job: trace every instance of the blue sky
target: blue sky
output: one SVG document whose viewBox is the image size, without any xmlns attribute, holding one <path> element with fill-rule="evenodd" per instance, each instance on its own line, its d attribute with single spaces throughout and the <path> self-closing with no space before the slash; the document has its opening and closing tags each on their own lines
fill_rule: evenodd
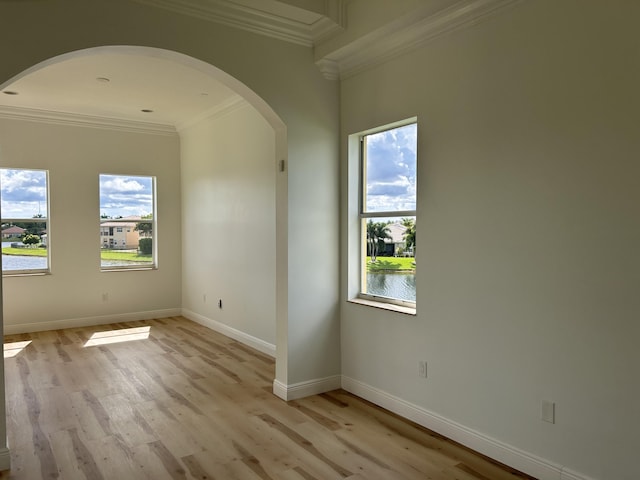
<svg viewBox="0 0 640 480">
<path fill-rule="evenodd" d="M 100 215 L 106 214 L 111 217 L 125 216 L 141 216 L 149 214 L 153 212 L 153 185 L 152 177 L 109 175 L 100 175 Z"/>
<path fill-rule="evenodd" d="M 409 125 L 373 134 L 367 136 L 366 207 L 366 211 L 373 212 L 407 210 L 416 210 L 416 172 L 417 128 L 416 124 Z"/>
<path fill-rule="evenodd" d="M 11 218 L 31 218 L 39 213 L 47 217 L 47 171 L 37 170 L 9 169 L 2 168 L 0 172 L 1 176 L 0 180 L 2 204 L 2 217 L 6 219 Z M 152 177 L 105 175 L 100 175 L 100 214 L 106 214 L 112 217 L 138 215 L 146 215 L 153 212 Z"/>
<path fill-rule="evenodd" d="M 39 214 L 47 217 L 47 201 L 46 172 L 39 170 L 1 169 L 0 174 L 1 197 L 2 201 L 1 208 L 2 218 L 31 218 Z"/>
</svg>

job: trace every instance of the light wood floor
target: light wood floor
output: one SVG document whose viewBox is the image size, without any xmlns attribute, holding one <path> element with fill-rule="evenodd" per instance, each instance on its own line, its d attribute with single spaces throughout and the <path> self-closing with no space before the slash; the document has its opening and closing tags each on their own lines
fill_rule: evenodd
<svg viewBox="0 0 640 480">
<path fill-rule="evenodd" d="M 342 479 L 499 480 L 529 478 L 496 465 L 428 431 L 340 390 L 287 403 L 271 394 L 274 360 L 233 340 L 180 317 L 148 321 L 9 336 L 4 337 L 11 357 L 5 358 L 8 432 L 13 470 L 0 474 L 0 479 L 124 480 L 235 479 L 313 480 Z"/>
</svg>

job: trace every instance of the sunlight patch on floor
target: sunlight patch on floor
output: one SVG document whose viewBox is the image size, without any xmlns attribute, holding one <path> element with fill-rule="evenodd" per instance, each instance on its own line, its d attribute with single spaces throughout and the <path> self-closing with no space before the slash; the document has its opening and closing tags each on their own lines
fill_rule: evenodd
<svg viewBox="0 0 640 480">
<path fill-rule="evenodd" d="M 31 340 L 26 341 L 22 341 L 6 343 L 4 345 L 4 358 L 12 358 L 16 356 L 28 346 L 31 342 Z"/>
<path fill-rule="evenodd" d="M 124 329 L 120 329 L 98 332 L 94 333 L 84 345 L 84 347 L 98 346 L 102 345 L 148 339 L 151 327 L 149 326 L 145 326 L 143 327 L 137 327 Z"/>
</svg>

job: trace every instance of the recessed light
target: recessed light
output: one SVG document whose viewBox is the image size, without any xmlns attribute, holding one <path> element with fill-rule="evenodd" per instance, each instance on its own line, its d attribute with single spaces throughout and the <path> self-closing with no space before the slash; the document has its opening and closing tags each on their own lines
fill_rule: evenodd
<svg viewBox="0 0 640 480">
<path fill-rule="evenodd" d="M 110 79 L 106 77 L 97 77 L 96 80 L 97 81 L 101 83 L 109 83 L 110 81 Z"/>
<path fill-rule="evenodd" d="M 16 95 L 20 94 L 16 91 L 4 90 L 6 91 L 3 91 L 4 94 L 9 95 Z"/>
<path fill-rule="evenodd" d="M 146 113 L 153 113 L 153 110 L 151 109 L 141 109 L 141 112 Z"/>
</svg>

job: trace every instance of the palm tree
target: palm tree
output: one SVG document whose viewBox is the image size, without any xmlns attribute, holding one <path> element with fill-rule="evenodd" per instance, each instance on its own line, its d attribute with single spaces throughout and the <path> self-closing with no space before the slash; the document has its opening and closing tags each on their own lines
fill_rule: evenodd
<svg viewBox="0 0 640 480">
<path fill-rule="evenodd" d="M 406 245 L 407 249 L 413 247 L 415 252 L 416 230 L 416 223 L 414 218 L 402 218 L 402 225 L 406 227 L 406 231 L 403 235 Z"/>
<path fill-rule="evenodd" d="M 375 263 L 380 243 L 383 243 L 385 238 L 390 238 L 390 231 L 387 223 L 381 222 L 374 222 L 370 219 L 367 223 L 367 242 L 369 246 L 371 261 Z"/>
</svg>

